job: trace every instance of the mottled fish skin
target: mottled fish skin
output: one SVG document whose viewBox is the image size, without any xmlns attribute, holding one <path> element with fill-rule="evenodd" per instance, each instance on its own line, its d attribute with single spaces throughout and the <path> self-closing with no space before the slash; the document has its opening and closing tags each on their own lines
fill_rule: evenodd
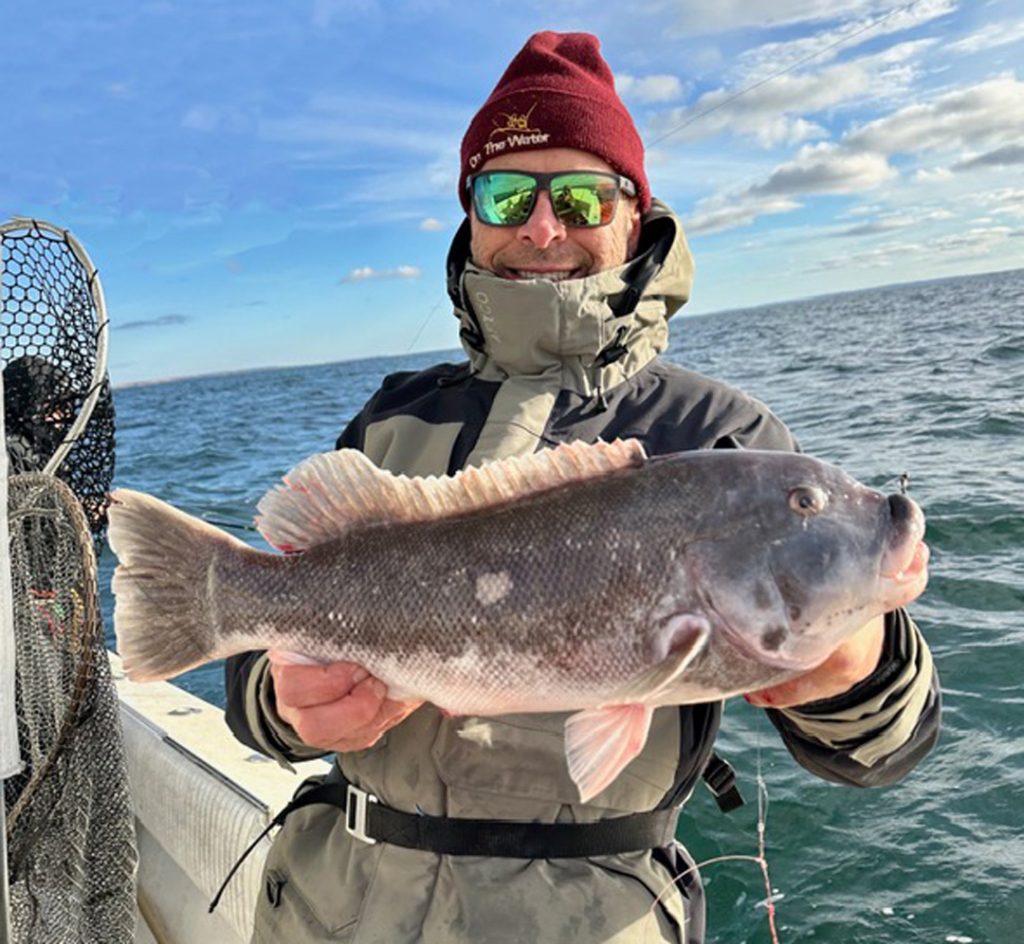
<svg viewBox="0 0 1024 944">
<path fill-rule="evenodd" d="M 282 647 L 326 661 L 342 659 L 358 662 L 390 685 L 460 715 L 562 710 L 609 704 L 666 657 L 664 628 L 681 613 L 706 619 L 711 631 L 691 664 L 671 688 L 636 699 L 661 704 L 709 700 L 764 687 L 814 666 L 844 638 L 882 609 L 879 572 L 884 555 L 920 535 L 909 525 L 893 524 L 890 501 L 828 465 L 801 455 L 751 452 L 684 453 L 470 514 L 411 524 L 375 524 L 294 556 L 271 556 L 234 544 L 220 547 L 199 591 L 214 603 L 216 657 L 253 648 Z M 827 499 L 823 511 L 806 517 L 790 507 L 795 489 L 815 489 Z"/>
</svg>

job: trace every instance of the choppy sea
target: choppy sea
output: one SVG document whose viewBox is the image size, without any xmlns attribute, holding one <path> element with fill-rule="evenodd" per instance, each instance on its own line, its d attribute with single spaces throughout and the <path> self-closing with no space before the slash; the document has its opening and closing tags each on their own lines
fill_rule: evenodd
<svg viewBox="0 0 1024 944">
<path fill-rule="evenodd" d="M 882 288 L 675 320 L 669 359 L 739 386 L 765 402 L 792 428 L 806 452 L 836 462 L 867 484 L 895 492 L 901 471 L 910 475 L 910 492 L 926 511 L 932 559 L 930 587 L 911 609 L 932 648 L 943 681 L 943 735 L 935 751 L 903 783 L 886 789 L 858 790 L 821 782 L 794 764 L 763 713 L 736 699 L 727 708 L 718 748 L 735 766 L 748 801 L 754 801 L 759 771 L 767 787 L 766 847 L 781 942 L 1003 944 L 1024 943 L 1024 507 L 1024 269 Z M 117 484 L 148 491 L 193 513 L 229 526 L 256 547 L 262 540 L 246 526 L 262 493 L 302 457 L 334 447 L 335 437 L 387 373 L 457 356 L 430 354 L 227 374 L 115 390 L 118 425 Z M 754 944 L 769 941 L 763 880 L 756 864 L 732 860 L 706 866 L 710 944 Z M 682 815 L 678 834 L 700 861 L 721 855 L 757 853 L 756 802 L 726 817 L 700 787 Z M 212 702 L 224 704 L 220 664 L 188 672 L 177 683 Z M 101 561 L 101 585 L 107 588 L 113 561 L 108 550 Z M 112 600 L 103 589 L 108 625 Z"/>
</svg>

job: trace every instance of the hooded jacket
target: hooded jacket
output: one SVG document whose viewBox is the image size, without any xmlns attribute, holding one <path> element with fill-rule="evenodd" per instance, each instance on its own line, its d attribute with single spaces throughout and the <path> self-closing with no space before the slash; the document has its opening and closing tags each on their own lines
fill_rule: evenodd
<svg viewBox="0 0 1024 944">
<path fill-rule="evenodd" d="M 574 440 L 638 438 L 650 455 L 702 448 L 796 449 L 792 435 L 763 404 L 728 386 L 663 361 L 669 318 L 687 301 L 694 267 L 681 226 L 667 208 L 657 202 L 646 216 L 636 258 L 620 267 L 568 282 L 506 281 L 471 264 L 468 223 L 456 235 L 448 260 L 448 285 L 468 362 L 391 375 L 339 437 L 338 447 L 359 448 L 386 470 L 411 475 L 452 474 L 461 468 Z M 332 807 L 312 806 L 293 812 L 275 841 L 265 869 L 269 892 L 258 908 L 254 941 L 495 944 L 531 940 L 579 944 L 669 941 L 699 944 L 705 939 L 703 895 L 696 870 L 670 885 L 692 862 L 679 844 L 646 852 L 578 859 L 497 859 L 436 854 L 379 843 L 369 846 L 346 834 L 340 812 Z M 689 797 L 711 753 L 723 706 L 713 703 L 657 709 L 646 747 L 612 784 L 586 804 L 580 803 L 563 755 L 563 714 L 529 714 L 486 719 L 486 735 L 426 704 L 367 750 L 337 756 L 345 777 L 395 809 L 438 816 L 547 822 L 588 822 L 629 813 L 680 806 Z M 938 732 L 938 689 L 928 649 L 905 611 L 888 616 L 884 655 L 875 674 L 842 697 L 769 714 L 796 760 L 823 778 L 864 786 L 892 782 L 907 773 L 933 744 Z M 242 741 L 284 763 L 324 753 L 304 745 L 276 712 L 266 655 L 251 652 L 228 660 L 228 723 Z"/>
</svg>

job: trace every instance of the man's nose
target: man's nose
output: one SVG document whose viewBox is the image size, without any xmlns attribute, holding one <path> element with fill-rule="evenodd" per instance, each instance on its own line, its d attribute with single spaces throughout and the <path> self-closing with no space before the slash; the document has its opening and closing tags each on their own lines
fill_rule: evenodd
<svg viewBox="0 0 1024 944">
<path fill-rule="evenodd" d="M 525 223 L 518 228 L 517 237 L 520 241 L 529 242 L 539 249 L 546 249 L 550 244 L 564 240 L 566 236 L 566 227 L 554 214 L 549 195 L 546 191 L 542 191 L 538 195 L 530 216 Z"/>
</svg>

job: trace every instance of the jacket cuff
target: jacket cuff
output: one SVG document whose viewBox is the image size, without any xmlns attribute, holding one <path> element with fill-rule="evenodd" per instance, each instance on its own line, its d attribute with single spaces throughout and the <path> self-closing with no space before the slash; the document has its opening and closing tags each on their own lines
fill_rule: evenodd
<svg viewBox="0 0 1024 944">
<path fill-rule="evenodd" d="M 828 748 L 843 752 L 860 766 L 869 767 L 904 747 L 913 736 L 931 694 L 934 670 L 931 654 L 921 634 L 903 609 L 886 615 L 886 630 L 882 656 L 874 673 L 842 695 L 777 712 L 786 726 Z"/>
<path fill-rule="evenodd" d="M 270 665 L 268 657 L 264 652 L 253 665 L 248 678 L 244 698 L 244 711 L 252 733 L 263 753 L 273 758 L 285 769 L 295 772 L 289 761 L 302 761 L 324 756 L 327 752 L 304 744 L 291 726 L 278 715 L 273 689 L 273 680 L 269 670 Z"/>
</svg>

